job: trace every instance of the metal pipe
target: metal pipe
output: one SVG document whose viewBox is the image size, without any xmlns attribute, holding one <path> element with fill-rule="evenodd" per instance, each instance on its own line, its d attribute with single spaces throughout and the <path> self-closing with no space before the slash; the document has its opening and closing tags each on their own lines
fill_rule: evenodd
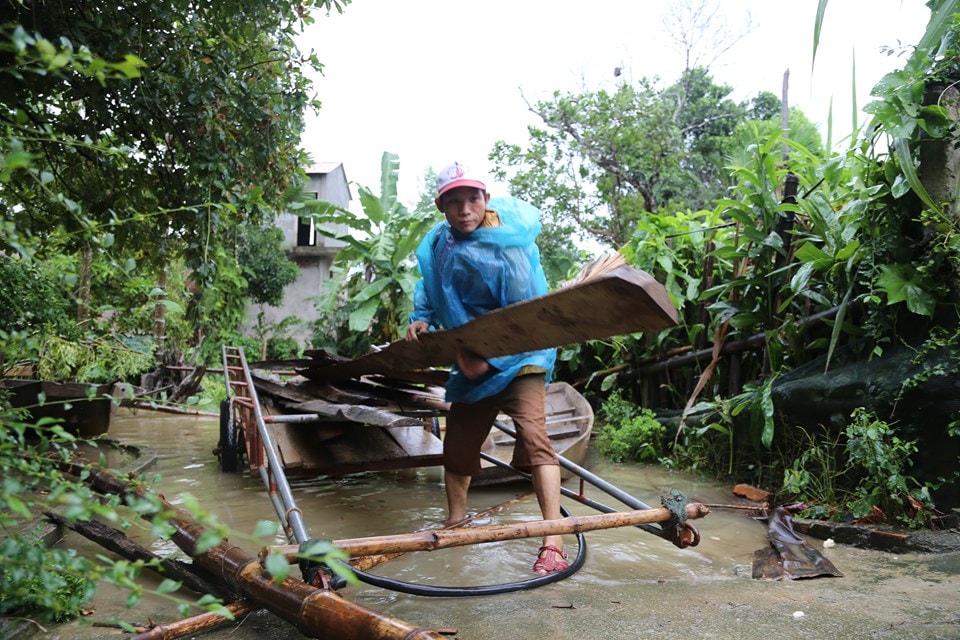
<svg viewBox="0 0 960 640">
<path fill-rule="evenodd" d="M 253 409 L 257 424 L 258 432 L 268 459 L 270 469 L 284 508 L 285 512 L 276 509 L 282 523 L 286 521 L 297 543 L 303 544 L 309 540 L 309 535 L 306 529 L 301 512 L 297 506 L 283 470 L 282 462 L 279 458 L 263 416 L 256 390 L 250 375 L 248 365 L 242 348 L 238 348 L 239 356 L 241 360 L 244 374 L 248 384 L 248 392 L 253 402 Z"/>
<path fill-rule="evenodd" d="M 289 540 L 290 534 L 289 526 L 285 522 L 284 514 L 286 510 L 279 497 L 275 492 L 269 490 L 271 483 L 269 472 L 265 466 L 260 466 L 258 470 L 262 481 L 267 490 L 268 496 L 284 528 L 285 533 Z"/>
<path fill-rule="evenodd" d="M 581 477 L 581 494 L 565 487 L 561 486 L 560 490 L 562 495 L 603 513 L 616 513 L 618 510 L 587 497 L 582 492 L 582 483 L 583 479 Z M 531 474 L 521 471 L 513 466 L 486 453 L 480 452 L 483 459 L 503 468 L 508 469 L 520 476 L 532 481 Z M 663 529 L 655 524 L 637 524 L 636 527 L 663 538 Z"/>
<path fill-rule="evenodd" d="M 561 466 L 608 494 L 634 509 L 650 509 L 651 507 L 641 501 L 589 471 L 558 454 L 556 455 Z M 516 430 L 497 419 L 493 424 L 500 430 L 516 438 Z"/>
<path fill-rule="evenodd" d="M 294 424 L 310 423 L 315 422 L 320 422 L 321 418 L 319 414 L 284 414 L 280 415 L 269 415 L 264 417 L 264 422 L 271 424 L 287 423 Z"/>
</svg>

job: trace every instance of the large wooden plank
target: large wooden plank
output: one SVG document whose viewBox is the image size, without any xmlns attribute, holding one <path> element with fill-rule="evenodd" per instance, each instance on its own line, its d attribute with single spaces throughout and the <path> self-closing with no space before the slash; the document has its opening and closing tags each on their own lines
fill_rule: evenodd
<svg viewBox="0 0 960 640">
<path fill-rule="evenodd" d="M 419 427 L 407 427 L 393 428 L 388 431 L 389 435 L 401 446 L 408 456 L 421 464 L 427 459 L 431 460 L 433 464 L 439 464 L 442 457 L 442 441 L 421 426 Z"/>
<path fill-rule="evenodd" d="M 419 419 L 401 416 L 390 412 L 367 406 L 331 403 L 321 399 L 315 399 L 291 407 L 304 414 L 317 414 L 319 421 L 340 422 L 349 422 L 364 425 L 384 427 L 422 427 L 422 423 Z"/>
<path fill-rule="evenodd" d="M 304 425 L 276 425 L 277 441 L 286 473 L 291 476 L 338 474 L 371 471 L 378 471 L 439 465 L 442 461 L 442 442 L 422 427 L 401 427 L 388 429 L 380 427 L 361 428 L 355 425 L 345 430 L 342 436 L 318 446 L 311 446 L 312 430 Z"/>
<path fill-rule="evenodd" d="M 315 380 L 343 379 L 372 374 L 385 374 L 452 365 L 460 348 L 466 348 L 486 358 L 566 345 L 644 331 L 658 331 L 677 325 L 677 314 L 663 286 L 644 271 L 624 265 L 591 279 L 569 286 L 541 297 L 499 309 L 454 329 L 423 334 L 419 342 L 398 341 L 377 352 L 347 362 L 325 362 L 300 370 L 301 374 Z"/>
</svg>

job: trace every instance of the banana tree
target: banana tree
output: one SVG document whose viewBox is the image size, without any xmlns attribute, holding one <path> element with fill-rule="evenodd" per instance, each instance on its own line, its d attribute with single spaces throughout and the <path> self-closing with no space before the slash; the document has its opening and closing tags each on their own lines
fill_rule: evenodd
<svg viewBox="0 0 960 640">
<path fill-rule="evenodd" d="M 395 154 L 384 152 L 381 163 L 381 180 L 379 196 L 363 185 L 358 188 L 363 215 L 359 215 L 329 202 L 319 201 L 310 215 L 314 220 L 318 234 L 346 243 L 334 260 L 331 279 L 326 282 L 318 303 L 321 314 L 319 342 L 325 342 L 348 356 L 357 356 L 367 351 L 369 347 L 398 339 L 405 328 L 408 316 L 412 308 L 412 297 L 418 275 L 414 253 L 416 247 L 427 231 L 439 218 L 420 211 L 410 211 L 398 200 L 397 189 L 399 170 L 399 157 Z"/>
</svg>

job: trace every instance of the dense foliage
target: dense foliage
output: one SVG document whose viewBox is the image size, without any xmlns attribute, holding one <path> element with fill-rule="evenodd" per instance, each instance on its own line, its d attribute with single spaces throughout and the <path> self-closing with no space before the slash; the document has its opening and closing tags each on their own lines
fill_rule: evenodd
<svg viewBox="0 0 960 640">
<path fill-rule="evenodd" d="M 598 440 L 612 458 L 666 462 L 783 488 L 782 495 L 815 501 L 822 513 L 863 517 L 882 512 L 915 524 L 931 514 L 936 491 L 957 486 L 956 468 L 941 479 L 917 478 L 917 459 L 932 445 L 949 454 L 960 432 L 960 417 L 945 404 L 917 436 L 890 412 L 931 383 L 960 376 L 958 318 L 960 246 L 956 185 L 936 179 L 957 139 L 958 0 L 932 0 L 930 28 L 900 68 L 883 77 L 865 111 L 873 117 L 837 152 L 798 110 L 790 111 L 788 132 L 780 131 L 780 100 L 766 92 L 741 105 L 728 99 L 731 88 L 714 84 L 708 68 L 692 65 L 666 88 L 652 78 L 606 91 L 561 94 L 530 107 L 543 120 L 524 145 L 499 142 L 491 153 L 498 177 L 546 212 L 543 257 L 551 281 L 558 282 L 583 261 L 572 235 L 615 250 L 664 283 L 682 318 L 677 328 L 654 335 L 633 335 L 564 348 L 558 374 L 586 390 L 605 421 Z M 190 351 L 197 361 L 216 361 L 222 340 L 246 344 L 238 332 L 249 297 L 268 304 L 293 273 L 278 257 L 272 219 L 298 191 L 307 157 L 299 146 L 305 110 L 316 107 L 306 73 L 320 62 L 295 47 L 294 37 L 314 6 L 340 10 L 348 0 L 272 4 L 229 1 L 203 4 L 164 0 L 150 3 L 7 3 L 0 14 L 0 350 L 4 368 L 25 362 L 47 377 L 104 380 L 136 376 L 163 350 Z M 159 536 L 168 533 L 162 511 L 151 501 L 98 500 L 82 483 L 63 477 L 58 464 L 76 455 L 74 439 L 53 425 L 27 425 L 5 405 L 0 408 L 0 522 L 5 562 L 1 569 L 0 612 L 16 614 L 40 606 L 44 620 L 73 616 L 98 579 L 114 581 L 139 599 L 138 564 L 104 564 L 61 552 L 48 552 L 14 530 L 44 509 L 59 509 L 74 519 L 97 517 L 129 527 L 140 513 Z M 416 273 L 412 249 L 438 216 L 426 194 L 412 213 L 396 199 L 397 157 L 384 153 L 380 194 L 361 188 L 362 216 L 320 203 L 311 206 L 324 234 L 347 243 L 323 298 L 324 319 L 315 342 L 351 356 L 398 337 L 405 323 Z M 778 408 L 779 382 L 803 366 L 829 373 L 842 354 L 879 361 L 904 344 L 913 354 L 911 371 L 883 406 L 864 407 L 810 426 Z M 195 508 L 216 541 L 226 529 Z M 279 577 L 286 563 L 273 557 L 271 568 Z"/>
<path fill-rule="evenodd" d="M 333 277 L 325 283 L 320 302 L 321 318 L 315 331 L 314 344 L 349 357 L 357 357 L 368 352 L 371 347 L 389 343 L 400 338 L 409 322 L 414 288 L 419 277 L 414 252 L 424 234 L 441 219 L 431 199 L 423 199 L 412 212 L 396 198 L 400 159 L 394 154 L 384 151 L 381 163 L 381 180 L 379 196 L 363 185 L 359 189 L 363 215 L 359 216 L 348 210 L 326 202 L 315 203 L 316 210 L 313 214 L 319 224 L 317 230 L 321 235 L 347 243 L 339 252 L 333 266 Z"/>
<path fill-rule="evenodd" d="M 512 194 L 538 204 L 546 216 L 541 248 L 549 279 L 560 282 L 584 258 L 570 236 L 622 252 L 628 261 L 661 281 L 680 312 L 679 326 L 657 334 L 625 336 L 562 348 L 558 375 L 584 389 L 604 414 L 619 415 L 601 431 L 600 444 L 613 458 L 648 458 L 779 487 L 785 485 L 786 469 L 822 421 L 826 437 L 852 441 L 864 414 L 786 413 L 780 382 L 787 372 L 804 369 L 825 377 L 842 362 L 880 360 L 904 346 L 917 355 L 890 392 L 852 388 L 850 402 L 874 413 L 874 422 L 897 430 L 886 458 L 907 480 L 894 495 L 904 514 L 922 501 L 931 514 L 933 486 L 956 487 L 956 471 L 917 467 L 905 452 L 915 441 L 906 432 L 922 430 L 926 439 L 915 446 L 954 450 L 960 417 L 943 404 L 934 430 L 904 418 L 916 390 L 960 374 L 958 319 L 960 240 L 954 184 L 936 180 L 955 137 L 954 59 L 936 54 L 956 48 L 956 2 L 935 3 L 929 31 L 906 59 L 906 68 L 889 73 L 873 90 L 875 100 L 864 110 L 874 117 L 853 134 L 847 149 L 825 148 L 815 127 L 794 108 L 783 131 L 780 100 L 766 92 L 741 105 L 726 99 L 731 88 L 715 85 L 707 69 L 692 66 L 665 89 L 649 78 L 613 90 L 560 94 L 530 107 L 542 120 L 542 127 L 530 127 L 526 145 L 498 142 L 490 154 L 496 177 L 509 183 Z M 407 277 L 401 254 L 387 253 L 391 262 L 376 268 L 358 253 L 340 273 L 354 279 L 327 298 L 369 336 L 370 311 L 394 324 Z M 670 429 L 660 443 L 647 415 L 606 409 L 626 402 L 656 409 Z M 894 491 L 869 474 L 847 496 Z M 365 223 L 339 217 L 337 221 L 369 234 Z M 362 252 L 372 255 L 377 243 L 367 242 Z M 862 501 L 848 507 L 862 516 Z"/>
<path fill-rule="evenodd" d="M 0 326 L 11 332 L 23 331 L 33 326 L 49 326 L 58 331 L 70 331 L 73 308 L 70 299 L 63 295 L 62 288 L 56 274 L 48 271 L 45 264 L 21 260 L 7 256 L 0 256 L 0 282 L 5 283 L 0 289 Z"/>
<path fill-rule="evenodd" d="M 949 149 L 956 145 L 957 92 L 942 81 L 955 75 L 954 59 L 936 53 L 955 49 L 959 27 L 956 2 L 938 2 L 928 31 L 901 68 L 881 79 L 865 112 L 872 115 L 845 150 L 826 153 L 793 125 L 788 139 L 769 123 L 740 122 L 734 129 L 740 148 L 725 153 L 732 188 L 706 210 L 646 206 L 629 225 L 630 237 L 620 249 L 631 263 L 654 274 L 666 287 L 682 316 L 678 328 L 652 336 L 639 335 L 564 349 L 565 375 L 584 383 L 601 402 L 613 389 L 643 405 L 659 408 L 671 425 L 672 458 L 683 465 L 781 487 L 812 498 L 799 488 L 794 461 L 810 447 L 810 428 L 825 442 L 839 442 L 830 459 L 808 457 L 807 477 L 851 482 L 835 515 L 865 516 L 868 506 L 911 521 L 920 504 L 929 518 L 934 488 L 949 503 L 957 503 L 956 440 L 960 416 L 942 402 L 918 420 L 909 410 L 919 393 L 931 393 L 960 374 L 955 355 L 960 347 L 960 221 L 956 213 L 956 184 L 939 177 L 950 172 Z M 826 396 L 837 359 L 883 362 L 904 346 L 916 354 L 888 395 L 863 386 L 860 412 L 831 418 L 814 403 L 801 413 L 783 413 L 779 380 L 783 373 L 818 363 L 810 375 L 821 377 L 820 398 Z M 883 458 L 863 459 L 862 433 L 884 433 Z M 946 465 L 916 465 L 914 455 L 930 448 L 949 453 Z M 692 348 L 696 351 L 671 368 L 656 361 Z M 621 201 L 600 198 L 594 210 L 615 212 Z M 600 167 L 588 153 L 575 149 L 575 163 Z M 830 476 L 854 463 L 865 475 Z M 515 176 L 517 186 L 528 188 L 525 172 Z M 548 134 L 534 131 L 532 149 Z M 491 157 L 517 159 L 498 148 Z M 575 141 L 591 139 L 589 133 L 578 131 Z"/>
<path fill-rule="evenodd" d="M 549 223 L 543 249 L 548 266 L 556 253 L 569 252 L 569 243 L 560 240 L 573 234 L 597 242 L 608 248 L 619 249 L 629 241 L 637 224 L 644 218 L 681 209 L 698 209 L 724 195 L 731 182 L 726 166 L 733 151 L 753 144 L 747 122 L 756 127 L 779 119 L 779 99 L 767 92 L 739 105 L 726 97 L 733 88 L 714 84 L 707 70 L 698 68 L 686 70 L 676 84 L 660 89 L 655 80 L 643 78 L 636 86 L 624 83 L 612 92 L 604 90 L 555 96 L 530 107 L 543 120 L 543 127 L 529 127 L 529 142 L 523 147 L 498 141 L 490 157 L 496 166 L 495 175 L 509 183 L 512 194 L 539 203 Z M 813 128 L 798 111 L 791 116 L 791 134 L 796 130 L 818 152 L 820 140 Z"/>
<path fill-rule="evenodd" d="M 238 246 L 238 260 L 242 268 L 251 300 L 260 304 L 278 306 L 282 303 L 284 288 L 295 281 L 299 273 L 295 263 L 286 258 L 281 248 L 283 237 L 282 231 L 275 227 L 248 226 L 241 230 Z"/>
<path fill-rule="evenodd" d="M 659 421 L 653 411 L 622 399 L 619 390 L 614 390 L 606 399 L 599 411 L 598 419 L 600 423 L 596 444 L 601 454 L 615 462 L 632 461 L 657 461 L 663 453 L 665 426 Z"/>
<path fill-rule="evenodd" d="M 11 2 L 0 8 L 0 213 L 0 354 L 5 372 L 12 366 L 50 378 L 107 381 L 130 378 L 154 366 L 160 353 L 194 350 L 197 360 L 219 352 L 219 337 L 236 335 L 249 294 L 270 302 L 292 270 L 256 271 L 266 263 L 256 254 L 278 245 L 269 223 L 305 178 L 306 155 L 299 145 L 306 110 L 316 106 L 307 72 L 321 68 L 314 54 L 299 52 L 294 39 L 315 8 L 341 10 L 350 0 L 285 3 L 220 2 L 203 4 L 164 0 L 157 2 Z M 0 534 L 4 561 L 0 567 L 0 613 L 56 621 L 77 615 L 98 582 L 107 581 L 127 590 L 127 604 L 135 605 L 146 588 L 136 579 L 146 563 L 81 557 L 66 549 L 45 550 L 28 525 L 46 510 L 61 512 L 69 521 L 98 518 L 122 527 L 147 526 L 155 536 L 170 536 L 166 513 L 155 499 L 102 498 L 61 467 L 78 456 L 78 441 L 54 423 L 29 424 L 0 396 Z M 208 531 L 202 545 L 214 545 L 228 530 L 185 495 L 182 503 Z M 177 599 L 184 615 L 194 606 L 177 594 L 180 584 L 166 579 L 154 591 L 162 597 Z M 286 575 L 286 562 L 273 558 L 269 563 L 279 579 Z M 210 597 L 195 606 L 223 611 Z M 273 538 L 276 525 L 254 533 Z"/>
<path fill-rule="evenodd" d="M 200 347 L 205 339 L 235 332 L 245 313 L 248 271 L 239 265 L 237 251 L 245 227 L 268 225 L 284 204 L 289 188 L 303 181 L 307 156 L 299 145 L 306 109 L 317 107 L 306 71 L 321 68 L 316 56 L 298 51 L 294 38 L 303 24 L 310 21 L 308 2 L 270 6 L 239 2 L 223 2 L 201 6 L 175 0 L 158 3 L 15 3 L 5 8 L 0 29 L 0 115 L 4 229 L 0 246 L 10 255 L 39 262 L 63 258 L 60 297 L 69 299 L 80 323 L 98 322 L 97 332 L 156 334 L 157 346 L 175 351 Z M 171 304 L 182 306 L 189 329 L 164 333 L 163 315 Z M 105 308 L 144 308 L 145 313 L 104 315 Z M 320 5 L 341 8 L 344 3 L 331 1 Z M 262 297 L 262 286 L 252 292 Z"/>
</svg>

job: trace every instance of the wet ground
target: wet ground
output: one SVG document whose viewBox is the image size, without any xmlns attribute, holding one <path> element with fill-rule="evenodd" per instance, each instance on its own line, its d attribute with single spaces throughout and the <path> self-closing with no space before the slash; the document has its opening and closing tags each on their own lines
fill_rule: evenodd
<svg viewBox="0 0 960 640">
<path fill-rule="evenodd" d="M 808 538 L 845 576 L 791 581 L 759 581 L 751 578 L 752 552 L 766 545 L 766 526 L 739 511 L 716 508 L 698 524 L 703 537 L 700 547 L 683 550 L 633 527 L 586 534 L 587 558 L 584 568 L 567 580 L 530 591 L 483 597 L 435 598 L 402 594 L 363 584 L 339 591 L 346 598 L 419 626 L 445 630 L 453 638 L 480 640 L 551 638 L 559 640 L 642 638 L 921 638 L 960 638 L 960 553 L 927 554 L 882 552 L 841 544 L 824 549 L 822 540 Z M 277 519 L 258 479 L 220 473 L 210 452 L 217 440 L 217 420 L 144 413 L 116 417 L 110 437 L 155 449 L 158 460 L 153 470 L 163 474 L 161 488 L 170 501 L 187 491 L 239 532 L 251 532 L 257 519 Z M 305 515 L 311 535 L 331 539 L 409 532 L 443 518 L 443 492 L 437 468 L 415 471 L 357 475 L 294 483 L 294 494 Z M 523 540 L 410 554 L 375 568 L 374 573 L 404 581 L 457 586 L 512 582 L 529 577 L 538 541 Z M 675 488 L 693 500 L 713 505 L 734 502 L 727 488 L 654 466 L 597 464 L 591 470 L 647 503 L 654 504 Z M 179 618 L 173 603 L 150 596 L 134 611 L 123 607 L 124 594 L 102 588 L 87 619 L 43 630 L 33 637 L 52 640 L 115 638 L 125 635 L 114 628 L 92 626 L 117 616 L 134 623 L 170 622 Z M 217 639 L 302 638 L 292 625 L 262 611 L 204 637 Z M 477 489 L 471 493 L 470 508 L 477 512 L 527 492 L 522 486 Z M 478 525 L 539 519 L 534 498 L 528 498 Z M 140 542 L 165 555 L 177 550 L 144 536 Z M 619 504 L 590 487 L 586 495 L 608 504 Z M 573 514 L 596 513 L 580 504 L 566 504 Z M 575 539 L 567 537 L 567 550 L 576 553 Z M 99 552 L 74 537 L 69 543 Z"/>
</svg>

